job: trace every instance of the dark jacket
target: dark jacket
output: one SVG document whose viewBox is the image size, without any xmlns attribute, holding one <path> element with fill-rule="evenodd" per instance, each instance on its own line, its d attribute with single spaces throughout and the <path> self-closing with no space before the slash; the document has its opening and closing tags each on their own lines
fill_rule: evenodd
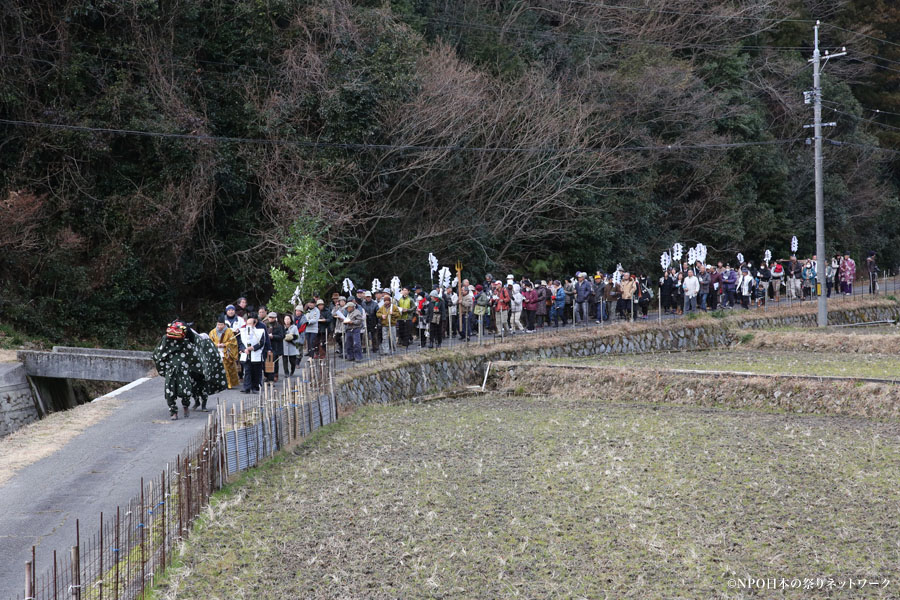
<svg viewBox="0 0 900 600">
<path fill-rule="evenodd" d="M 576 293 L 575 298 L 576 302 L 587 302 L 594 293 L 593 285 L 589 280 L 585 279 L 575 283 L 575 289 Z"/>
<path fill-rule="evenodd" d="M 548 309 L 547 302 L 550 298 L 550 290 L 545 286 L 542 285 L 537 288 L 538 305 L 537 303 L 536 314 L 540 316 L 548 315 Z"/>
<path fill-rule="evenodd" d="M 285 333 L 284 326 L 277 322 L 276 324 L 269 326 L 269 333 L 271 346 L 274 357 L 278 357 L 284 355 L 284 348 L 283 348 Z"/>
</svg>

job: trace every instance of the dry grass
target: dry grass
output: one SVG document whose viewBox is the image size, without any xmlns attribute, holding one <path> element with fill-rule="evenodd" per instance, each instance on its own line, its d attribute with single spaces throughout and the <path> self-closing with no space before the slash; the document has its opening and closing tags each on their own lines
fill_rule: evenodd
<svg viewBox="0 0 900 600">
<path fill-rule="evenodd" d="M 218 497 L 204 523 L 192 534 L 162 596 L 173 599 L 502 598 L 739 598 L 727 583 L 733 577 L 895 577 L 900 539 L 898 478 L 900 474 L 900 425 L 845 418 L 779 415 L 566 398 L 528 399 L 496 396 L 443 401 L 420 405 L 364 408 L 299 450 L 296 458 L 257 471 L 229 495 Z M 891 597 L 895 581 L 890 586 L 854 589 L 853 598 Z M 830 591 L 803 591 L 802 598 L 833 597 Z M 798 593 L 773 591 L 763 597 L 799 597 Z"/>
<path fill-rule="evenodd" d="M 748 348 L 787 351 L 785 350 L 799 350 L 807 352 L 818 352 L 844 354 L 900 354 L 900 335 L 895 331 L 878 334 L 832 330 L 824 333 L 810 330 L 804 331 L 757 331 L 740 344 L 742 348 Z"/>
<path fill-rule="evenodd" d="M 81 405 L 69 410 L 53 413 L 42 419 L 26 426 L 0 439 L 0 484 L 4 483 L 19 470 L 59 450 L 72 439 L 90 426 L 104 418 L 122 403 L 121 398 L 115 397 Z"/>
<path fill-rule="evenodd" d="M 526 366 L 509 369 L 498 368 L 493 371 L 492 382 L 494 389 L 515 393 L 566 394 L 574 398 L 708 407 L 749 409 L 788 413 L 845 416 L 895 420 L 900 418 L 900 386 L 894 384 L 811 380 L 792 377 L 755 377 L 693 373 L 677 374 L 657 368 L 609 367 L 598 366 L 590 369 L 568 368 L 564 366 Z"/>
<path fill-rule="evenodd" d="M 0 363 L 17 362 L 16 350 L 0 349 Z"/>
<path fill-rule="evenodd" d="M 606 355 L 581 358 L 552 359 L 553 364 L 609 366 L 659 370 L 678 369 L 693 369 L 707 371 L 734 371 L 756 373 L 764 375 L 849 377 L 876 379 L 900 380 L 900 356 L 888 354 L 867 354 L 830 351 L 799 346 L 792 350 L 790 344 L 785 347 L 747 348 L 747 344 L 741 344 L 731 349 L 718 349 L 690 352 L 664 352 L 637 354 Z"/>
</svg>

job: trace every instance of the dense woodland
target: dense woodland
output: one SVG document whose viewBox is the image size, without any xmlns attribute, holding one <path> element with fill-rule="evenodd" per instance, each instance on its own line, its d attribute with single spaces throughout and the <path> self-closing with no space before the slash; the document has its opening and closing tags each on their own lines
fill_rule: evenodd
<svg viewBox="0 0 900 600">
<path fill-rule="evenodd" d="M 882 149 L 900 149 L 900 116 L 873 111 L 900 113 L 900 6 L 891 0 L 583 0 L 385 0 L 381 2 L 334 0 L 9 0 L 0 9 L 0 316 L 55 339 L 91 335 L 104 344 L 123 344 L 126 332 L 144 331 L 175 315 L 201 317 L 242 293 L 263 302 L 271 295 L 270 269 L 292 248 L 291 231 L 309 232 L 338 258 L 333 280 L 348 276 L 367 286 L 372 277 L 427 281 L 429 251 L 449 265 L 460 259 L 470 273 L 506 271 L 542 276 L 623 264 L 656 274 L 660 253 L 674 242 L 707 244 L 711 259 L 787 254 L 791 235 L 799 236 L 802 255 L 811 253 L 814 237 L 813 148 L 805 143 L 812 114 L 801 93 L 811 88 L 812 19 L 821 19 L 823 49 L 847 47 L 848 55 L 828 62 L 823 81 L 828 138 L 856 145 L 825 146 L 827 236 L 830 250 L 877 251 L 884 266 L 900 263 L 898 155 Z M 100 131 L 96 128 L 182 135 L 176 137 Z"/>
</svg>

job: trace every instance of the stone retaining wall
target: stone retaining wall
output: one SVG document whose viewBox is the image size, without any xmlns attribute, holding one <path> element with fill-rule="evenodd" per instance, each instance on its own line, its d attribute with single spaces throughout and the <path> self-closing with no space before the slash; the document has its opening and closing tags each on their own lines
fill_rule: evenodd
<svg viewBox="0 0 900 600">
<path fill-rule="evenodd" d="M 838 310 L 828 310 L 828 325 L 843 325 L 879 321 L 900 320 L 900 305 L 892 305 L 861 307 L 857 307 L 841 310 L 839 306 L 841 301 L 837 300 Z M 817 323 L 817 315 L 815 311 L 807 314 L 779 315 L 774 314 L 770 317 L 755 317 L 736 321 L 738 327 L 744 329 L 761 329 L 777 327 L 815 327 Z"/>
<path fill-rule="evenodd" d="M 27 380 L 24 366 L 18 363 L 0 364 L 0 437 L 3 437 L 32 422 L 38 420 L 40 416 Z"/>
<path fill-rule="evenodd" d="M 806 314 L 778 314 L 762 317 L 738 314 L 721 320 L 698 320 L 668 321 L 661 326 L 651 323 L 633 326 L 627 331 L 618 329 L 608 333 L 598 328 L 546 340 L 547 346 L 539 347 L 540 338 L 520 338 L 521 342 L 453 351 L 437 351 L 431 354 L 421 354 L 376 369 L 355 374 L 351 372 L 337 379 L 335 386 L 336 401 L 342 409 L 370 403 L 385 403 L 404 400 L 468 385 L 481 385 L 488 362 L 580 357 L 611 354 L 698 350 L 729 346 L 735 339 L 735 328 L 746 329 L 786 326 L 808 326 L 816 324 L 816 313 Z M 900 318 L 900 306 L 894 303 L 881 303 L 871 306 L 829 311 L 830 324 L 846 324 Z"/>
</svg>

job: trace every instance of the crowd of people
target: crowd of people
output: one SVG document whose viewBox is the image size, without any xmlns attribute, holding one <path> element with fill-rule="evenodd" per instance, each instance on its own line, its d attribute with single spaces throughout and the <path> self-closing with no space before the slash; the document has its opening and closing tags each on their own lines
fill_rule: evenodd
<svg viewBox="0 0 900 600">
<path fill-rule="evenodd" d="M 580 323 L 646 319 L 656 292 L 646 274 L 633 274 L 619 268 L 613 273 L 578 274 L 563 280 L 533 280 L 509 275 L 501 282 L 488 273 L 482 281 L 463 280 L 456 285 L 415 286 L 368 290 L 358 289 L 347 295 L 334 292 L 329 302 L 318 296 L 294 307 L 293 313 L 280 315 L 263 307 L 251 308 L 244 297 L 227 306 L 210 336 L 224 360 L 229 387 L 241 386 L 244 393 L 258 392 L 264 380 L 278 382 L 279 375 L 293 377 L 301 361 L 324 359 L 330 349 L 349 362 L 363 360 L 364 354 L 389 354 L 416 344 L 423 348 L 439 348 L 451 335 L 465 341 L 488 335 L 506 336 Z M 743 262 L 734 267 L 721 261 L 715 266 L 698 261 L 669 267 L 658 282 L 659 302 L 664 313 L 679 314 L 764 304 L 768 298 L 779 302 L 782 293 L 801 302 L 818 294 L 815 256 L 801 262 L 793 254 L 790 259 L 759 263 Z M 847 253 L 833 257 L 826 266 L 826 294 L 851 294 L 857 266 Z M 878 268 L 872 251 L 866 261 L 871 293 L 876 293 Z"/>
<path fill-rule="evenodd" d="M 767 300 L 780 301 L 782 294 L 792 300 L 803 301 L 815 297 L 824 292 L 829 299 L 833 293 L 852 295 L 858 267 L 848 253 L 834 255 L 825 265 L 825 290 L 818 283 L 816 255 L 802 261 L 792 254 L 788 260 L 763 261 L 755 268 L 751 262 L 742 262 L 734 269 L 728 263 L 718 262 L 716 266 L 697 262 L 693 265 L 683 264 L 678 267 L 669 267 L 660 280 L 661 308 L 668 313 L 682 314 L 689 312 L 734 308 L 738 304 L 748 310 L 752 305 L 763 306 Z M 878 290 L 878 268 L 874 252 L 870 251 L 866 260 L 869 294 L 876 294 Z"/>
</svg>

